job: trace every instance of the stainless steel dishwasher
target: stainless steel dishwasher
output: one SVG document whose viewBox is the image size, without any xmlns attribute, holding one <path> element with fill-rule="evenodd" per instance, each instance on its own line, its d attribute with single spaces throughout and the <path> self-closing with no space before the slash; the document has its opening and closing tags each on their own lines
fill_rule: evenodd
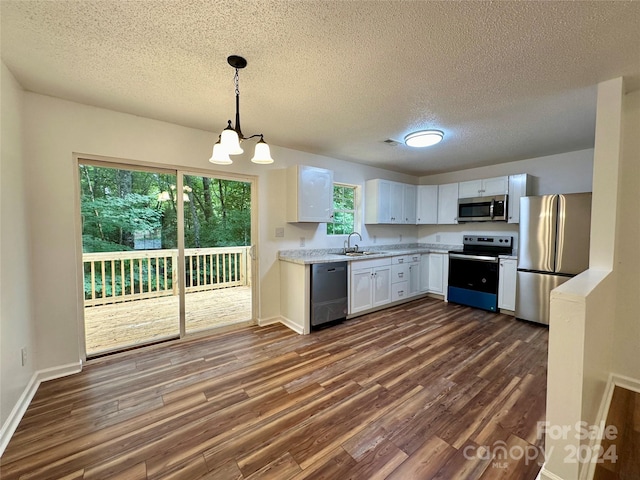
<svg viewBox="0 0 640 480">
<path fill-rule="evenodd" d="M 347 279 L 347 262 L 334 262 L 336 263 L 313 264 L 311 267 L 311 327 L 317 327 L 335 320 L 346 318 L 348 306 Z"/>
</svg>

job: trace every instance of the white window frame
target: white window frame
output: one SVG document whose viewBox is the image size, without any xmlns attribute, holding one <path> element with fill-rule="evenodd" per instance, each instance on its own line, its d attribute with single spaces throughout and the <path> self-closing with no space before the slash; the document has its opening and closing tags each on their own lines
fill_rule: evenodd
<svg viewBox="0 0 640 480">
<path fill-rule="evenodd" d="M 346 187 L 354 189 L 354 210 L 339 210 L 347 213 L 353 212 L 354 218 L 354 222 L 353 231 L 360 231 L 361 219 L 361 185 L 350 184 L 346 183 L 338 182 L 334 182 L 334 187 Z M 342 233 L 329 233 L 329 224 L 328 222 L 326 232 L 327 236 L 332 237 L 338 237 L 342 236 L 346 237 L 350 232 L 344 234 Z M 334 203 L 334 218 L 337 211 Z"/>
</svg>

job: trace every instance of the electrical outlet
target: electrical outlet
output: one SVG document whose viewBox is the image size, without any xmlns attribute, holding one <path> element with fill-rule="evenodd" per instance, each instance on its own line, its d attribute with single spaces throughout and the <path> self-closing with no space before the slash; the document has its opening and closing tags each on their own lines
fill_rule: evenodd
<svg viewBox="0 0 640 480">
<path fill-rule="evenodd" d="M 25 347 L 21 349 L 21 360 L 22 366 L 26 366 L 28 358 L 27 353 L 27 348 Z"/>
<path fill-rule="evenodd" d="M 376 244 L 377 242 L 377 236 L 375 235 L 373 235 L 373 243 Z"/>
<path fill-rule="evenodd" d="M 304 237 L 300 237 L 300 247 L 305 247 L 306 242 L 306 238 Z"/>
<path fill-rule="evenodd" d="M 276 227 L 275 230 L 275 237 L 280 238 L 284 237 L 284 227 Z"/>
<path fill-rule="evenodd" d="M 402 242 L 403 237 L 401 233 L 399 236 L 399 242 Z"/>
<path fill-rule="evenodd" d="M 440 243 L 441 241 L 441 235 L 436 235 L 436 243 Z"/>
</svg>

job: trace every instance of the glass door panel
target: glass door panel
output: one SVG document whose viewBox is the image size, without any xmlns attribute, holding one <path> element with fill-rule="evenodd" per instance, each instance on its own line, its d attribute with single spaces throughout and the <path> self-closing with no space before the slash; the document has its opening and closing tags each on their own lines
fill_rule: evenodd
<svg viewBox="0 0 640 480">
<path fill-rule="evenodd" d="M 251 320 L 252 316 L 251 265 L 249 253 L 251 242 L 251 183 L 203 176 L 183 175 L 184 203 L 185 293 L 185 331 L 189 333 Z"/>
<path fill-rule="evenodd" d="M 79 163 L 80 196 L 83 251 L 85 340 L 87 357 L 94 356 L 176 337 L 180 335 L 178 274 L 176 174 L 123 167 L 118 168 L 88 161 Z"/>
</svg>

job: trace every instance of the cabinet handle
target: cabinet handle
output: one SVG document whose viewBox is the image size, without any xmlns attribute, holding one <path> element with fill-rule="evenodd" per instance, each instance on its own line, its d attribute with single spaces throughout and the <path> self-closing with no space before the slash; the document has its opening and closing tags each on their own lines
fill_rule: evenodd
<svg viewBox="0 0 640 480">
<path fill-rule="evenodd" d="M 401 278 L 403 278 L 403 272 L 399 272 L 401 273 L 398 273 L 398 277 Z"/>
<path fill-rule="evenodd" d="M 403 296 L 404 292 L 404 290 L 400 290 L 399 292 L 398 290 L 398 295 L 401 296 Z"/>
<path fill-rule="evenodd" d="M 398 263 L 401 264 L 402 264 L 404 259 L 398 259 Z"/>
</svg>

